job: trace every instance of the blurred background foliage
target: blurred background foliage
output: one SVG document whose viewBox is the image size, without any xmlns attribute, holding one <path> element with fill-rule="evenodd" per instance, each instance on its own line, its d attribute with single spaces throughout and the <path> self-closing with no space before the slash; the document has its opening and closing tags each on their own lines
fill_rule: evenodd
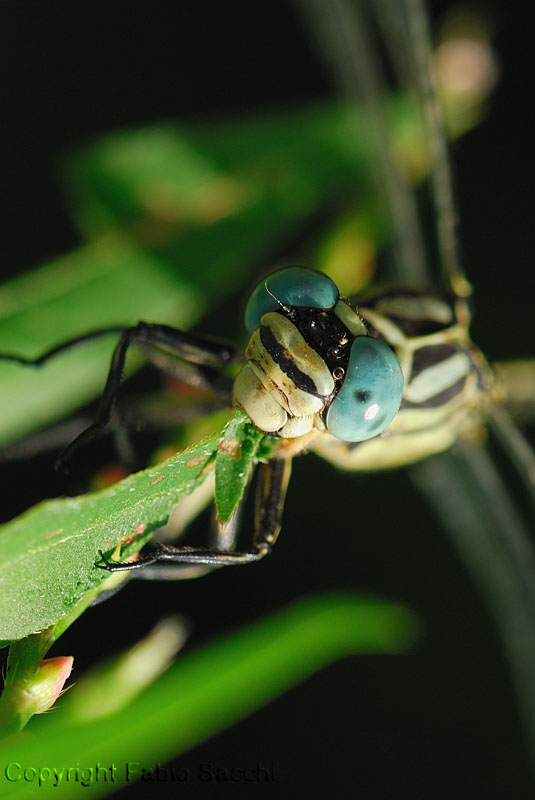
<svg viewBox="0 0 535 800">
<path fill-rule="evenodd" d="M 134 323 L 138 318 L 173 323 L 243 342 L 241 311 L 249 287 L 258 275 L 282 263 L 299 262 L 333 270 L 345 291 L 357 288 L 332 254 L 340 253 L 360 264 L 362 285 L 383 262 L 387 226 L 370 177 L 366 123 L 334 105 L 332 83 L 292 7 L 284 2 L 261 3 L 261 24 L 251 18 L 247 4 L 133 4 L 57 4 L 46 9 L 38 1 L 24 0 L 4 5 L 3 83 L 6 94 L 4 153 L 3 278 L 19 276 L 0 293 L 0 348 L 33 355 L 67 336 L 101 325 Z M 509 673 L 492 624 L 464 567 L 404 472 L 372 476 L 342 475 L 312 456 L 295 461 L 280 544 L 267 562 L 243 570 L 221 570 L 202 580 L 171 584 L 131 583 L 117 597 L 94 609 L 62 638 L 57 653 L 74 653 L 78 674 L 110 648 L 125 648 L 165 613 L 175 609 L 193 622 L 195 645 L 310 592 L 337 589 L 364 591 L 398 600 L 418 610 L 427 624 L 424 642 L 414 654 L 393 660 L 376 655 L 335 665 L 237 726 L 184 755 L 179 763 L 195 769 L 202 760 L 230 766 L 272 762 L 281 785 L 295 789 L 357 790 L 363 796 L 389 796 L 403 788 L 447 796 L 460 785 L 489 797 L 527 796 L 529 782 Z M 532 354 L 529 241 L 528 183 L 520 181 L 531 146 L 527 105 L 520 91 L 528 70 L 527 33 L 509 11 L 490 3 L 484 8 L 500 60 L 501 79 L 490 104 L 492 114 L 455 146 L 466 271 L 475 287 L 474 338 L 491 360 Z M 6 389 L 0 397 L 2 442 L 39 428 L 92 398 L 101 384 L 112 342 L 98 342 L 60 358 L 43 373 L 22 375 L 6 364 Z M 53 454 L 2 466 L 3 516 L 6 520 L 43 497 L 69 492 L 73 485 L 53 472 Z M 426 155 L 411 108 L 403 97 L 391 97 L 391 126 L 413 174 L 421 173 Z M 90 476 L 115 459 L 113 444 L 105 440 L 83 454 L 80 474 Z M 148 370 L 125 386 L 125 399 L 160 389 L 159 378 Z M 147 457 L 160 442 L 150 433 L 137 443 Z M 192 533 L 201 539 L 209 522 L 201 516 Z M 437 21 L 450 4 L 434 3 Z M 24 274 L 39 263 L 41 273 Z"/>
</svg>

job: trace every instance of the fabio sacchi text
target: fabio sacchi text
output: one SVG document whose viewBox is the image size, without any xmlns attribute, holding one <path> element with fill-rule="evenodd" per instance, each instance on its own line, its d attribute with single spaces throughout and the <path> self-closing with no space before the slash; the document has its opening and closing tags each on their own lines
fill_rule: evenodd
<svg viewBox="0 0 535 800">
<path fill-rule="evenodd" d="M 146 766 L 138 762 L 127 762 L 119 766 L 113 763 L 106 765 L 99 762 L 90 766 L 77 763 L 71 766 L 27 765 L 14 761 L 6 764 L 3 770 L 3 780 L 9 783 L 29 783 L 39 786 L 51 786 L 56 787 L 64 783 L 76 783 L 85 787 L 107 782 L 114 783 L 132 782 L 137 780 L 150 783 L 167 782 L 183 783 L 187 782 L 240 783 L 275 783 L 275 769 L 272 763 L 258 763 L 248 766 L 226 765 L 209 762 L 202 762 L 195 767 L 154 765 Z"/>
</svg>

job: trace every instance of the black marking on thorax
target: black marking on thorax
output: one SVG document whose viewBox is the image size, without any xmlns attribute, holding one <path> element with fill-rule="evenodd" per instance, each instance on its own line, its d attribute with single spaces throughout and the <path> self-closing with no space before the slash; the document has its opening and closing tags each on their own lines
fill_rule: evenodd
<svg viewBox="0 0 535 800">
<path fill-rule="evenodd" d="M 457 353 L 461 353 L 466 354 L 467 350 L 460 344 L 442 344 L 423 346 L 416 349 L 413 356 L 411 373 L 410 377 L 411 381 L 418 375 L 428 368 L 436 365 L 452 357 Z"/>
</svg>

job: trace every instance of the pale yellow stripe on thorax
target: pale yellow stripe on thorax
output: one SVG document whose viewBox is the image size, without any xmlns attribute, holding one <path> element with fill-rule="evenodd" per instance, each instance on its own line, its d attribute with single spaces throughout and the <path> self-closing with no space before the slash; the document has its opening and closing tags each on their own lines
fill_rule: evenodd
<svg viewBox="0 0 535 800">
<path fill-rule="evenodd" d="M 403 395 L 406 400 L 413 403 L 423 403 L 438 394 L 453 386 L 460 380 L 469 374 L 472 367 L 471 362 L 467 354 L 459 352 L 440 362 L 423 370 L 404 387 Z"/>
<path fill-rule="evenodd" d="M 346 302 L 342 300 L 339 300 L 334 307 L 334 313 L 346 327 L 350 333 L 356 336 L 367 335 L 367 329 L 365 324 L 356 311 Z"/>
<path fill-rule="evenodd" d="M 359 444 L 358 448 L 352 448 L 329 434 L 318 432 L 308 445 L 309 449 L 315 452 L 326 460 L 342 469 L 358 471 L 371 471 L 387 469 L 403 466 L 416 462 L 435 453 L 443 451 L 453 444 L 458 434 L 454 426 L 443 425 L 436 428 L 428 429 L 401 436 L 378 436 Z"/>
<path fill-rule="evenodd" d="M 439 298 L 431 297 L 424 297 L 394 296 L 381 299 L 375 306 L 376 311 L 388 317 L 393 316 L 407 319 L 418 320 L 431 320 L 440 324 L 445 325 L 452 324 L 454 320 L 453 312 L 449 304 Z"/>
<path fill-rule="evenodd" d="M 367 308 L 363 307 L 358 309 L 363 318 L 371 323 L 377 331 L 383 335 L 390 345 L 397 347 L 402 345 L 406 342 L 406 338 L 403 333 L 396 325 L 381 314 Z"/>
</svg>

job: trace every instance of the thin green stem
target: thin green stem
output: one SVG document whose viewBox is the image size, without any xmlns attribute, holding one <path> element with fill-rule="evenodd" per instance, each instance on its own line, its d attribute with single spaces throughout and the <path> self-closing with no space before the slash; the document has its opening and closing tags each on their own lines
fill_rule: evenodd
<svg viewBox="0 0 535 800">
<path fill-rule="evenodd" d="M 354 107 L 365 105 L 374 160 L 378 163 L 377 179 L 388 204 L 394 233 L 394 257 L 398 277 L 416 285 L 428 285 L 425 249 L 421 233 L 417 207 L 411 187 L 401 172 L 392 154 L 389 129 L 385 115 L 386 86 L 381 67 L 371 44 L 372 38 L 360 3 L 352 3 L 347 0 L 298 0 L 298 7 L 320 45 L 320 52 L 327 58 L 342 97 L 347 98 Z"/>
</svg>

